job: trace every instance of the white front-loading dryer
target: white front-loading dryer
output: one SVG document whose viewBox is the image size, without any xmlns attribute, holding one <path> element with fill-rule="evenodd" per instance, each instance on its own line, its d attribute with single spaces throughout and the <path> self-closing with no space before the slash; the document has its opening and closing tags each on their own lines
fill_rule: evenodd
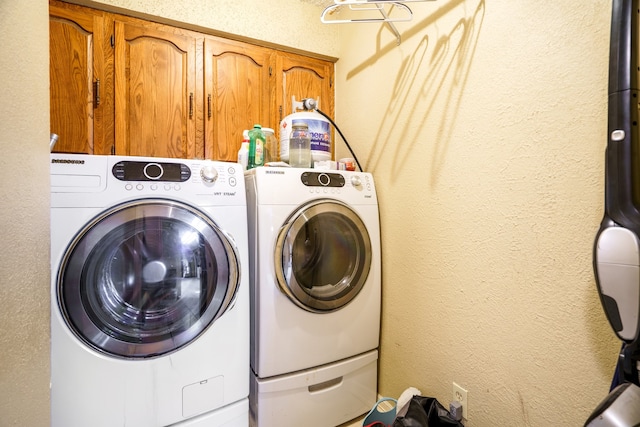
<svg viewBox="0 0 640 427">
<path fill-rule="evenodd" d="M 367 411 L 375 403 L 377 383 L 377 361 L 380 327 L 381 289 L 381 254 L 378 204 L 372 175 L 368 173 L 340 171 L 320 171 L 311 169 L 262 167 L 245 172 L 248 210 L 251 284 L 251 357 L 252 377 L 250 395 L 251 425 L 261 427 L 283 427 L 304 425 L 308 427 L 331 427 L 345 422 Z"/>
<path fill-rule="evenodd" d="M 116 426 L 159 427 L 171 425 L 202 427 L 244 427 L 248 426 L 249 340 L 248 257 L 245 189 L 242 168 L 239 164 L 207 161 L 134 157 L 51 154 L 51 399 L 52 427 Z"/>
</svg>

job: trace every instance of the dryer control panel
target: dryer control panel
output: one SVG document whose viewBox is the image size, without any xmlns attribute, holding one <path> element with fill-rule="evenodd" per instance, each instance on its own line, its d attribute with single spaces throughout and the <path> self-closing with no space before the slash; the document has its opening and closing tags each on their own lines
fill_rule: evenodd
<svg viewBox="0 0 640 427">
<path fill-rule="evenodd" d="M 124 181 L 149 181 L 172 182 L 186 182 L 191 176 L 191 169 L 186 165 L 182 163 L 154 162 L 128 161 L 120 161 L 113 166 L 112 171 L 113 175 L 119 180 Z"/>
<path fill-rule="evenodd" d="M 345 181 L 344 176 L 338 173 L 316 172 L 304 172 L 301 176 L 301 180 L 304 185 L 312 187 L 318 186 L 323 187 L 345 187 Z"/>
</svg>

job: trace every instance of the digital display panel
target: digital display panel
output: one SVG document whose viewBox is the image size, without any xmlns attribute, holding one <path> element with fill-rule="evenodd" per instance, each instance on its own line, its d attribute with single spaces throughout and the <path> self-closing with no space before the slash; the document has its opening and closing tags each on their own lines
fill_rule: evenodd
<svg viewBox="0 0 640 427">
<path fill-rule="evenodd" d="M 184 164 L 178 163 L 154 162 L 122 161 L 114 165 L 112 171 L 113 175 L 118 179 L 124 181 L 149 181 L 172 182 L 185 182 L 190 178 L 191 174 L 190 168 Z"/>
<path fill-rule="evenodd" d="M 343 175 L 336 173 L 314 172 L 304 172 L 301 176 L 301 180 L 305 186 L 337 187 L 344 187 L 345 181 Z"/>
</svg>

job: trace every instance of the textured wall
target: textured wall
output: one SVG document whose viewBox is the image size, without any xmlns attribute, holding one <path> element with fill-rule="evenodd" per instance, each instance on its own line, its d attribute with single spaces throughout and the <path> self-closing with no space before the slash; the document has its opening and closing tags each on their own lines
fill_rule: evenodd
<svg viewBox="0 0 640 427">
<path fill-rule="evenodd" d="M 43 427 L 50 425 L 49 390 L 50 365 L 49 330 L 50 279 L 49 228 L 49 149 L 48 2 L 44 0 L 25 2 L 11 2 L 0 0 L 0 37 L 3 41 L 0 50 L 0 143 L 3 152 L 0 158 L 0 201 L 0 214 L 3 243 L 0 247 L 0 366 L 0 426 Z M 279 0 L 273 9 L 274 2 L 251 1 L 229 2 L 198 1 L 186 2 L 130 1 L 122 0 L 108 3 L 116 6 L 252 38 L 331 56 L 337 55 L 337 28 L 317 25 L 320 10 L 310 2 L 290 2 Z M 87 4 L 93 2 L 80 0 L 73 2 Z"/>
<path fill-rule="evenodd" d="M 79 2 L 87 4 L 99 3 L 170 19 L 245 37 L 264 41 L 333 57 L 337 56 L 339 47 L 338 30 L 333 26 L 325 25 L 320 22 L 321 4 L 314 0 L 242 0 L 234 1 L 194 0 L 179 2 L 172 0 L 85 0 Z"/>
<path fill-rule="evenodd" d="M 411 22 L 395 24 L 404 38 L 398 47 L 389 29 L 379 24 L 353 24 L 342 27 L 340 60 L 337 65 L 337 121 L 365 167 L 375 175 L 381 206 L 383 257 L 383 323 L 379 393 L 396 397 L 409 385 L 449 405 L 453 380 L 469 390 L 469 427 L 581 425 L 608 390 L 619 346 L 600 308 L 592 272 L 592 243 L 602 217 L 610 1 L 576 2 L 442 0 L 431 3 L 410 3 L 415 15 Z M 346 152 L 338 143 L 339 156 Z"/>
<path fill-rule="evenodd" d="M 277 16 L 296 2 L 281 0 L 274 2 L 217 2 L 216 29 L 337 57 L 337 122 L 367 169 L 375 173 L 381 202 L 384 295 L 380 393 L 394 396 L 411 384 L 447 403 L 454 380 L 469 390 L 470 417 L 467 427 L 580 425 L 607 391 L 618 347 L 599 306 L 591 266 L 591 245 L 601 217 L 603 192 L 603 155 L 606 133 L 607 46 L 611 3 L 603 0 L 571 5 L 562 2 L 451 0 L 410 4 L 416 15 L 410 23 L 396 23 L 404 38 L 400 47 L 386 27 L 376 24 L 344 25 L 313 29 L 315 36 L 303 37 Z M 0 254 L 1 303 L 0 425 L 48 426 L 48 289 L 48 186 L 47 1 L 0 3 L 0 35 L 2 39 L 0 122 L 3 244 Z M 168 2 L 129 2 L 121 0 L 112 4 L 205 26 L 215 18 L 201 16 L 206 8 Z M 267 18 L 256 18 L 268 3 Z M 338 141 L 339 157 L 347 152 Z M 270 30 L 256 23 L 268 21 Z"/>
<path fill-rule="evenodd" d="M 14 2 L 0 1 L 0 104 L 0 201 L 0 211 L 2 243 L 0 247 L 0 365 L 0 426 L 49 426 L 49 147 L 48 4 L 46 0 L 29 2 Z"/>
</svg>

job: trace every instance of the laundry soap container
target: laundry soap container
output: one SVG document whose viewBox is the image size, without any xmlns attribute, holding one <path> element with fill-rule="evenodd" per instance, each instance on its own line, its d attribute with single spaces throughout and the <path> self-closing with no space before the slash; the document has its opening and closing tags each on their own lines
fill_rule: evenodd
<svg viewBox="0 0 640 427">
<path fill-rule="evenodd" d="M 289 162 L 289 141 L 293 128 L 293 123 L 299 121 L 307 124 L 311 140 L 310 146 L 312 163 L 318 161 L 331 160 L 332 154 L 332 146 L 330 122 L 322 115 L 315 111 L 304 111 L 294 113 L 287 116 L 280 122 L 280 158 L 282 161 Z"/>
<path fill-rule="evenodd" d="M 243 139 L 240 148 L 238 152 L 237 162 L 243 166 L 244 170 L 246 170 L 248 165 L 249 142 L 248 130 L 243 130 Z"/>
<path fill-rule="evenodd" d="M 253 128 L 248 132 L 249 140 L 248 167 L 250 169 L 264 165 L 264 154 L 265 136 L 263 131 L 261 125 L 255 124 Z"/>
</svg>

